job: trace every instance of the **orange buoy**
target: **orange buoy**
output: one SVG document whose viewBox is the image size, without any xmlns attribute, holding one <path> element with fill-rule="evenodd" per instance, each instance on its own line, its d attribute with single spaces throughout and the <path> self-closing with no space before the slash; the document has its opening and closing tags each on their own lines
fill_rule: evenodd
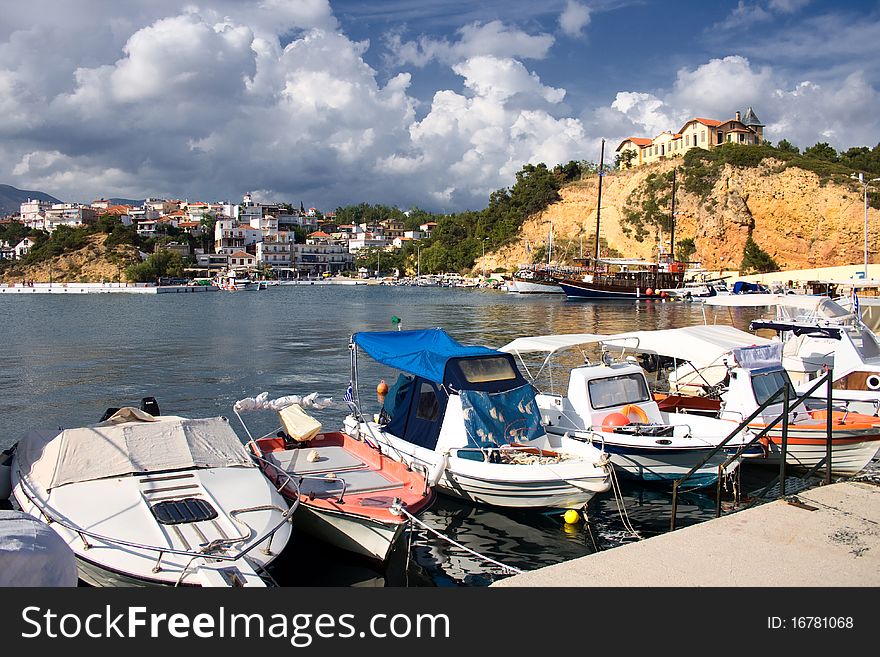
<svg viewBox="0 0 880 657">
<path fill-rule="evenodd" d="M 624 414 L 617 412 L 613 412 L 605 417 L 602 422 L 603 431 L 612 431 L 616 427 L 625 426 L 630 424 L 630 419 Z"/>
<path fill-rule="evenodd" d="M 647 288 L 645 292 L 647 296 L 652 296 L 654 292 L 652 288 Z"/>
<path fill-rule="evenodd" d="M 384 379 L 381 379 L 376 389 L 379 403 L 383 403 L 386 395 L 389 389 L 388 385 Z"/>
</svg>

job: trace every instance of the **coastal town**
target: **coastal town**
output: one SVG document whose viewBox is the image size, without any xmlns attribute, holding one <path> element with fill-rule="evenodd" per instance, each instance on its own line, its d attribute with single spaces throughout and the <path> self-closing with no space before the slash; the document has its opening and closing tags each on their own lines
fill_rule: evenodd
<svg viewBox="0 0 880 657">
<path fill-rule="evenodd" d="M 22 203 L 19 213 L 0 220 L 0 225 L 19 223 L 27 229 L 52 234 L 60 227 L 79 228 L 94 224 L 102 215 L 118 220 L 123 226 L 135 228 L 138 236 L 145 239 L 173 235 L 195 238 L 194 242 L 208 246 L 191 246 L 188 240 L 165 239 L 158 248 L 177 253 L 191 262 L 186 272 L 190 278 L 213 277 L 228 270 L 267 271 L 276 279 L 327 277 L 354 270 L 355 254 L 364 249 L 392 251 L 407 243 L 429 238 L 437 223 L 428 221 L 409 231 L 403 222 L 390 219 L 374 223 L 348 224 L 337 223 L 334 211 L 323 213 L 313 207 L 297 209 L 288 204 L 258 202 L 247 192 L 240 203 L 214 203 L 146 198 L 141 205 L 115 204 L 105 198 L 88 203 L 54 203 L 32 199 Z M 16 243 L 0 242 L 0 260 L 22 260 L 36 243 L 33 237 L 25 237 Z"/>
</svg>

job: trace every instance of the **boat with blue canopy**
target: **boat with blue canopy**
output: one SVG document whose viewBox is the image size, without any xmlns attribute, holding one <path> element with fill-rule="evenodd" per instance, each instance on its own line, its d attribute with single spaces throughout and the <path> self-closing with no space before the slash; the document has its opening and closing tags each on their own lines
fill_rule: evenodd
<svg viewBox="0 0 880 657">
<path fill-rule="evenodd" d="M 429 483 L 441 492 L 474 502 L 495 506 L 543 509 L 582 509 L 595 494 L 609 490 L 611 474 L 607 456 L 596 447 L 562 436 L 548 435 L 542 427 L 534 389 L 520 373 L 512 356 L 484 346 L 463 346 L 441 329 L 355 333 L 351 339 L 352 384 L 346 396 L 352 411 L 345 421 L 346 432 L 381 445 L 385 454 L 425 473 Z M 358 391 L 357 355 L 361 350 L 378 362 L 401 372 L 385 395 L 377 414 L 366 416 Z"/>
</svg>

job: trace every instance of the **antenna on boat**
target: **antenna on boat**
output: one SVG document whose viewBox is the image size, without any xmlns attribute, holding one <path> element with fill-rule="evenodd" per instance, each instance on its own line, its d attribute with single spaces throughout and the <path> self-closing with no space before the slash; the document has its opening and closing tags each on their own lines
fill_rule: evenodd
<svg viewBox="0 0 880 657">
<path fill-rule="evenodd" d="M 602 180 L 604 176 L 604 147 L 605 141 L 603 137 L 601 141 L 601 145 L 599 169 L 599 179 L 597 208 L 596 231 L 595 262 L 598 268 L 600 250 L 599 238 L 600 224 L 601 198 L 602 192 Z"/>
</svg>

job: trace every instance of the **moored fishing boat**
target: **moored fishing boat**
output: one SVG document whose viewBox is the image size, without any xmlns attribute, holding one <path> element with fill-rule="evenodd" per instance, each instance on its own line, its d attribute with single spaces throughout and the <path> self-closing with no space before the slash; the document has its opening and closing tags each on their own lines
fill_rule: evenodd
<svg viewBox="0 0 880 657">
<path fill-rule="evenodd" d="M 633 362 L 613 363 L 609 361 L 596 365 L 587 364 L 570 370 L 567 395 L 555 394 L 552 389 L 536 397 L 546 431 L 591 443 L 609 454 L 612 462 L 623 476 L 647 482 L 672 482 L 681 478 L 693 468 L 700 466 L 687 480 L 687 486 L 696 488 L 715 484 L 719 475 L 719 466 L 753 437 L 748 430 L 736 434 L 737 422 L 671 412 L 662 412 L 652 397 L 644 370 Z M 564 349 L 592 343 L 601 343 L 606 336 L 589 334 L 569 334 L 518 338 L 499 349 L 519 356 L 531 353 L 548 354 L 536 376 L 547 366 L 552 355 Z M 726 468 L 725 475 L 734 472 L 740 463 L 737 459 Z M 748 455 L 764 455 L 759 446 Z"/>
<path fill-rule="evenodd" d="M 381 561 L 385 561 L 407 527 L 407 519 L 395 509 L 397 504 L 415 516 L 429 506 L 433 499 L 433 494 L 422 475 L 383 454 L 376 446 L 338 431 L 324 432 L 320 423 L 302 408 L 323 408 L 331 404 L 330 400 L 318 401 L 314 395 L 304 397 L 290 396 L 270 401 L 265 393 L 253 398 L 246 398 L 235 403 L 234 409 L 250 438 L 248 446 L 263 471 L 287 499 L 300 502 L 294 521 L 297 527 L 339 548 Z M 241 416 L 242 411 L 265 410 L 278 412 L 280 428 L 254 439 Z"/>
<path fill-rule="evenodd" d="M 12 471 L 14 501 L 24 512 L 49 524 L 75 552 L 80 579 L 97 586 L 264 586 L 269 582 L 265 569 L 285 547 L 291 535 L 290 518 L 295 505 L 288 506 L 251 459 L 225 418 L 188 419 L 176 416 L 157 416 L 126 406 L 98 424 L 61 430 L 31 432 L 16 445 Z"/>
<path fill-rule="evenodd" d="M 723 326 L 698 326 L 658 331 L 639 331 L 608 337 L 604 344 L 615 344 L 620 348 L 659 359 L 669 359 L 670 369 L 660 368 L 666 376 L 670 394 L 656 396 L 660 410 L 700 413 L 740 423 L 753 414 L 762 404 L 776 398 L 748 426 L 758 433 L 782 416 L 784 408 L 781 391 L 788 386 L 790 399 L 793 403 L 799 396 L 782 364 L 783 344 Z M 831 448 L 832 472 L 847 476 L 860 472 L 880 450 L 880 417 L 832 409 Z M 791 411 L 787 427 L 788 433 L 786 463 L 805 468 L 812 468 L 824 464 L 829 440 L 826 401 L 813 399 Z M 781 421 L 762 438 L 767 454 L 765 462 L 781 461 L 782 425 Z"/>
<path fill-rule="evenodd" d="M 570 438 L 548 434 L 542 427 L 533 390 L 517 369 L 512 356 L 485 347 L 460 345 L 440 328 L 426 330 L 356 333 L 351 338 L 354 413 L 345 419 L 347 432 L 368 438 L 381 445 L 387 455 L 427 474 L 428 482 L 442 492 L 474 502 L 497 506 L 542 509 L 582 509 L 595 494 L 610 489 L 610 472 L 606 457 L 598 448 Z M 403 372 L 387 394 L 380 413 L 370 419 L 364 416 L 357 392 L 357 352 L 360 348 L 378 362 Z"/>
</svg>

